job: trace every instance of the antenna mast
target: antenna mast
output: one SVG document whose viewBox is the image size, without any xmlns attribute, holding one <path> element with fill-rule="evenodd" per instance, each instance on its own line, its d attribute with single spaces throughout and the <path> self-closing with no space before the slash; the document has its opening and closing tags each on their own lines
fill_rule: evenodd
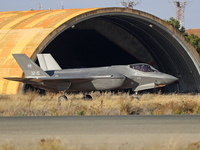
<svg viewBox="0 0 200 150">
<path fill-rule="evenodd" d="M 64 9 L 64 7 L 63 0 L 61 1 L 62 9 Z"/>
<path fill-rule="evenodd" d="M 39 10 L 42 10 L 43 8 L 43 4 L 42 6 L 39 2 Z"/>
<path fill-rule="evenodd" d="M 173 0 L 172 5 L 173 3 L 176 7 L 176 19 L 179 21 L 180 25 L 180 30 L 184 24 L 184 18 L 185 6 L 192 2 L 193 2 L 193 0 L 189 2 L 186 0 L 183 1 L 185 2 L 181 2 L 178 0 Z"/>
<path fill-rule="evenodd" d="M 127 8 L 132 8 L 142 2 L 140 1 L 142 0 L 116 0 L 116 3 L 119 3 L 123 6 Z"/>
</svg>

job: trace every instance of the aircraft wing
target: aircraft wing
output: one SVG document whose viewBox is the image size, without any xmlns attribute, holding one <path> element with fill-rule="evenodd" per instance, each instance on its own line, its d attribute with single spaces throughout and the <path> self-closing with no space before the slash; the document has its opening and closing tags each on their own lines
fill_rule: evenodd
<svg viewBox="0 0 200 150">
<path fill-rule="evenodd" d="M 95 76 L 97 77 L 54 77 L 38 78 L 24 78 L 10 77 L 3 78 L 5 79 L 13 81 L 24 82 L 22 83 L 37 82 L 55 82 L 53 83 L 60 82 L 69 82 L 73 83 L 74 82 L 91 81 L 95 79 L 108 79 L 108 78 L 110 79 L 111 77 L 101 77 Z M 126 77 L 122 76 L 116 76 L 118 77 L 112 77 L 113 80 L 114 79 L 123 79 Z"/>
<path fill-rule="evenodd" d="M 12 81 L 16 81 L 26 83 L 31 84 L 31 82 L 39 82 L 37 83 L 42 82 L 55 82 L 53 83 L 60 82 L 76 82 L 92 80 L 91 78 L 75 78 L 77 79 L 73 78 L 58 78 L 60 79 L 56 78 L 50 78 L 46 79 L 46 78 L 41 79 L 31 78 L 24 78 L 10 77 L 6 77 L 8 78 L 4 78 L 4 79 Z"/>
<path fill-rule="evenodd" d="M 41 82 L 56 82 L 54 83 L 59 82 L 59 83 L 62 82 L 68 82 L 73 83 L 82 82 L 91 81 L 97 79 L 111 79 L 111 77 L 59 77 L 61 78 L 55 77 L 48 77 L 46 78 L 33 79 L 30 81 Z M 112 79 L 122 79 L 126 78 L 122 76 L 120 77 L 112 77 Z"/>
</svg>

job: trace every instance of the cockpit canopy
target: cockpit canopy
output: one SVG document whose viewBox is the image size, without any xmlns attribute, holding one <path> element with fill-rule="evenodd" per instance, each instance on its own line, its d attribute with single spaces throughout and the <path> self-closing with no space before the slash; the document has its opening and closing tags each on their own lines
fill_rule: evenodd
<svg viewBox="0 0 200 150">
<path fill-rule="evenodd" d="M 151 66 L 147 64 L 132 64 L 131 63 L 130 68 L 140 71 L 145 72 L 160 72 L 157 70 Z"/>
</svg>

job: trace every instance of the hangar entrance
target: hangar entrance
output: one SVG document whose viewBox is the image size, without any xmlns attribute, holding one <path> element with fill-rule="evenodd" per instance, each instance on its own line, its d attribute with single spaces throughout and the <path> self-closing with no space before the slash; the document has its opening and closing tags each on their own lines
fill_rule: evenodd
<svg viewBox="0 0 200 150">
<path fill-rule="evenodd" d="M 132 55 L 127 51 L 126 51 L 121 47 L 98 32 L 94 30 L 79 30 L 73 29 L 75 30 L 67 30 L 64 32 L 59 36 L 51 43 L 49 45 L 43 52 L 44 53 L 51 53 L 55 58 L 58 62 L 62 68 L 78 68 L 97 67 L 108 66 L 113 65 L 128 64 L 141 62 L 141 60 Z"/>
<path fill-rule="evenodd" d="M 160 71 L 174 76 L 179 78 L 179 82 L 164 87 L 166 92 L 200 92 L 200 82 L 199 73 L 194 63 L 187 53 L 188 49 L 183 44 L 178 37 L 174 36 L 172 32 L 165 27 L 152 20 L 143 17 L 133 16 L 121 13 L 120 14 L 104 15 L 86 19 L 73 25 L 69 26 L 52 39 L 46 47 L 42 49 L 41 53 L 51 53 L 62 69 L 75 68 L 95 67 L 117 65 L 124 65 L 143 62 L 151 65 Z"/>
</svg>

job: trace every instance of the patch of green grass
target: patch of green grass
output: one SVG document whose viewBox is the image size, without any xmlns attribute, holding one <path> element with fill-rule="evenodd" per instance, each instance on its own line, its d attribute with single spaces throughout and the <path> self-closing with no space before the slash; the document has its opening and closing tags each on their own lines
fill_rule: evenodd
<svg viewBox="0 0 200 150">
<path fill-rule="evenodd" d="M 83 110 L 79 110 L 81 111 L 77 111 L 76 115 L 81 116 L 85 114 L 85 111 Z"/>
</svg>

